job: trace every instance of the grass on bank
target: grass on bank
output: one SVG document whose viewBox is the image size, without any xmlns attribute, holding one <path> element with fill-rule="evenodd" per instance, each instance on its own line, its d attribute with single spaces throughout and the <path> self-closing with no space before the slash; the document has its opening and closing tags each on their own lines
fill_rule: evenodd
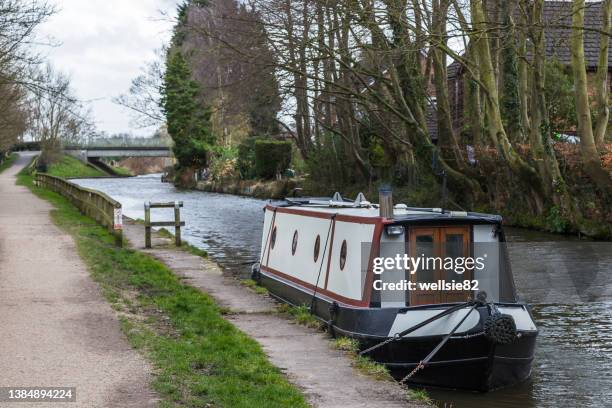
<svg viewBox="0 0 612 408">
<path fill-rule="evenodd" d="M 253 291 L 258 294 L 263 295 L 267 295 L 269 294 L 268 290 L 264 287 L 257 284 L 257 282 L 251 279 L 244 279 L 240 281 L 241 285 L 245 286 Z"/>
<path fill-rule="evenodd" d="M 35 194 L 51 202 L 56 208 L 51 214 L 55 223 L 74 237 L 80 255 L 89 266 L 92 276 L 100 285 L 105 296 L 122 315 L 122 327 L 133 346 L 142 350 L 154 366 L 156 373 L 152 385 L 162 398 L 161 407 L 187 406 L 192 407 L 307 407 L 304 397 L 297 388 L 289 383 L 277 368 L 272 366 L 257 343 L 221 317 L 220 309 L 208 295 L 183 284 L 167 267 L 145 254 L 130 249 L 114 247 L 114 237 L 89 218 L 82 215 L 64 198 L 53 192 L 33 186 L 31 176 L 22 172 L 18 178 L 18 182 L 29 187 Z"/>
<path fill-rule="evenodd" d="M 47 174 L 58 177 L 68 178 L 77 177 L 97 177 L 106 176 L 106 174 L 95 168 L 89 166 L 75 158 L 64 154 L 59 161 L 49 166 L 47 170 Z"/>
<path fill-rule="evenodd" d="M 332 344 L 334 348 L 344 351 L 352 357 L 354 367 L 363 374 L 378 380 L 393 380 L 388 370 L 384 365 L 364 356 L 358 354 L 360 350 L 359 342 L 355 339 L 344 337 L 339 337 L 334 339 Z"/>
<path fill-rule="evenodd" d="M 155 231 L 157 233 L 164 238 L 171 239 L 172 243 L 171 246 L 175 248 L 189 252 L 193 255 L 198 256 L 204 258 L 208 258 L 208 253 L 204 250 L 194 246 L 190 244 L 184 240 L 181 241 L 181 246 L 177 248 L 174 244 L 175 237 L 171 232 L 164 228 L 161 228 Z M 138 219 L 137 222 L 142 222 L 144 225 L 144 221 Z"/>
<path fill-rule="evenodd" d="M 435 407 L 436 406 L 434 402 L 429 396 L 429 395 L 426 390 L 422 389 L 410 389 L 407 391 L 407 395 L 409 399 L 415 401 L 419 401 L 429 406 Z"/>
<path fill-rule="evenodd" d="M 281 303 L 277 308 L 278 312 L 289 316 L 297 323 L 306 327 L 313 328 L 321 331 L 324 327 L 323 323 L 314 316 L 310 311 L 307 305 L 296 306 L 292 306 L 285 303 Z"/>
<path fill-rule="evenodd" d="M 0 164 L 0 173 L 1 173 L 8 168 L 12 166 L 13 162 L 15 161 L 18 156 L 16 153 L 10 153 Z"/>
<path fill-rule="evenodd" d="M 116 175 L 123 177 L 129 177 L 134 176 L 134 175 L 131 170 L 130 170 L 127 168 L 119 166 L 113 166 L 112 168 Z"/>
</svg>

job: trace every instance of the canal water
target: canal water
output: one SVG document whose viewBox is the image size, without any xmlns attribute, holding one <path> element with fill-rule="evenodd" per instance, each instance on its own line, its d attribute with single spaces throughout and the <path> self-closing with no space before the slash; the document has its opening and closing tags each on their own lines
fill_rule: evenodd
<svg viewBox="0 0 612 408">
<path fill-rule="evenodd" d="M 574 238 L 510 228 L 506 230 L 517 289 L 521 299 L 533 305 L 533 313 L 540 330 L 532 379 L 518 386 L 485 394 L 436 390 L 429 391 L 440 407 L 480 407 L 495 408 L 518 407 L 597 407 L 612 406 L 612 244 L 587 241 Z M 183 236 L 188 242 L 209 252 L 211 257 L 231 272 L 248 276 L 251 264 L 258 260 L 265 201 L 242 197 L 176 189 L 171 184 L 161 183 L 159 174 L 120 179 L 89 179 L 75 180 L 78 184 L 103 191 L 122 203 L 124 214 L 132 218 L 144 218 L 143 202 L 148 201 L 184 201 L 181 217 L 187 222 Z M 153 220 L 171 220 L 173 213 L 154 209 Z"/>
</svg>

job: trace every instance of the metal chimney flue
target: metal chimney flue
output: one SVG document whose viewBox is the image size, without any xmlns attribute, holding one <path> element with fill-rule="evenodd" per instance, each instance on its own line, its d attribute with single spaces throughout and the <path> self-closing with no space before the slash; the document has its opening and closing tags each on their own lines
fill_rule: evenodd
<svg viewBox="0 0 612 408">
<path fill-rule="evenodd" d="M 393 210 L 393 203 L 392 190 L 390 185 L 382 185 L 379 189 L 379 208 L 380 216 L 386 218 L 390 219 L 394 217 Z"/>
</svg>

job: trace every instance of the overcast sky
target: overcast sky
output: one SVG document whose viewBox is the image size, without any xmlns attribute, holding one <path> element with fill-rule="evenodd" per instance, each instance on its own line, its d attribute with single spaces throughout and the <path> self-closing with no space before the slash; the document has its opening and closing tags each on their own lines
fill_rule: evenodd
<svg viewBox="0 0 612 408">
<path fill-rule="evenodd" d="M 98 129 L 111 133 L 130 131 L 136 134 L 147 134 L 151 131 L 130 127 L 130 112 L 112 102 L 112 98 L 127 91 L 132 79 L 137 76 L 145 62 L 155 58 L 155 51 L 169 40 L 177 5 L 177 0 L 54 0 L 58 10 L 39 30 L 39 36 L 50 38 L 59 45 L 53 48 L 44 47 L 42 51 L 55 68 L 66 73 L 71 77 L 73 89 L 81 100 L 90 101 Z"/>
</svg>

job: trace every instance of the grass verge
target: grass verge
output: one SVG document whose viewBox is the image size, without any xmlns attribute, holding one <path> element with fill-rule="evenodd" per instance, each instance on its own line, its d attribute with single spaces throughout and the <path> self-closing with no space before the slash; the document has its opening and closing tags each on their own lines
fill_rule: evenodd
<svg viewBox="0 0 612 408">
<path fill-rule="evenodd" d="M 203 258 L 208 258 L 208 254 L 206 251 L 196 247 L 190 244 L 184 240 L 181 241 L 181 246 L 177 248 L 175 244 L 174 246 L 174 241 L 175 237 L 171 232 L 164 228 L 160 228 L 160 229 L 154 232 L 158 233 L 162 237 L 167 238 L 172 240 L 172 244 L 168 245 L 174 248 L 186 251 L 194 255 L 199 256 Z M 144 224 L 144 221 L 141 222 Z"/>
<path fill-rule="evenodd" d="M 53 192 L 33 186 L 32 177 L 23 171 L 18 177 L 18 182 L 28 187 L 40 197 L 52 203 L 55 207 L 51 214 L 53 221 L 74 238 L 80 255 L 88 265 L 92 276 L 99 284 L 104 295 L 120 314 L 122 327 L 132 345 L 141 350 L 152 363 L 156 373 L 152 385 L 162 399 L 160 407 L 208 407 L 212 406 L 231 407 L 307 407 L 304 397 L 297 388 L 288 382 L 279 370 L 270 364 L 258 344 L 220 316 L 222 311 L 208 295 L 183 284 L 167 267 L 145 254 L 130 249 L 114 247 L 114 237 L 89 218 L 80 214 L 66 199 Z"/>
<path fill-rule="evenodd" d="M 422 402 L 423 403 L 427 406 L 435 407 L 434 401 L 430 398 L 426 390 L 422 389 L 409 389 L 407 392 L 407 396 L 410 400 Z"/>
<path fill-rule="evenodd" d="M 321 330 L 324 328 L 324 324 L 313 315 L 310 311 L 308 305 L 293 306 L 283 303 L 278 306 L 278 312 L 289 315 L 297 323 L 301 325 L 319 330 Z"/>
<path fill-rule="evenodd" d="M 5 170 L 11 166 L 17 157 L 17 153 L 10 153 L 0 164 L 0 173 L 1 173 Z"/>
<path fill-rule="evenodd" d="M 359 342 L 355 339 L 347 337 L 338 337 L 333 340 L 333 344 L 334 348 L 356 355 L 359 351 Z"/>
<path fill-rule="evenodd" d="M 113 166 L 112 168 L 115 173 L 119 176 L 125 177 L 129 177 L 134 176 L 134 175 L 131 170 L 128 169 L 124 167 L 118 166 Z"/>
<path fill-rule="evenodd" d="M 333 340 L 332 344 L 334 348 L 344 351 L 352 358 L 353 366 L 363 374 L 379 380 L 393 380 L 387 368 L 382 364 L 372 360 L 367 357 L 359 355 L 360 347 L 359 342 L 355 339 L 344 337 L 339 337 Z"/>
<path fill-rule="evenodd" d="M 353 362 L 353 366 L 358 369 L 361 373 L 371 377 L 377 380 L 393 380 L 387 368 L 382 364 L 374 361 L 369 358 L 359 355 L 355 355 Z"/>
<path fill-rule="evenodd" d="M 269 293 L 267 289 L 265 287 L 261 286 L 258 285 L 257 282 L 251 279 L 245 279 L 240 281 L 241 285 L 242 285 L 247 287 L 256 293 L 262 295 L 266 295 Z"/>
<path fill-rule="evenodd" d="M 106 174 L 97 169 L 86 165 L 86 164 L 75 158 L 64 154 L 59 161 L 49 166 L 47 173 L 53 176 L 66 178 L 75 177 L 97 177 L 106 176 Z"/>
</svg>

